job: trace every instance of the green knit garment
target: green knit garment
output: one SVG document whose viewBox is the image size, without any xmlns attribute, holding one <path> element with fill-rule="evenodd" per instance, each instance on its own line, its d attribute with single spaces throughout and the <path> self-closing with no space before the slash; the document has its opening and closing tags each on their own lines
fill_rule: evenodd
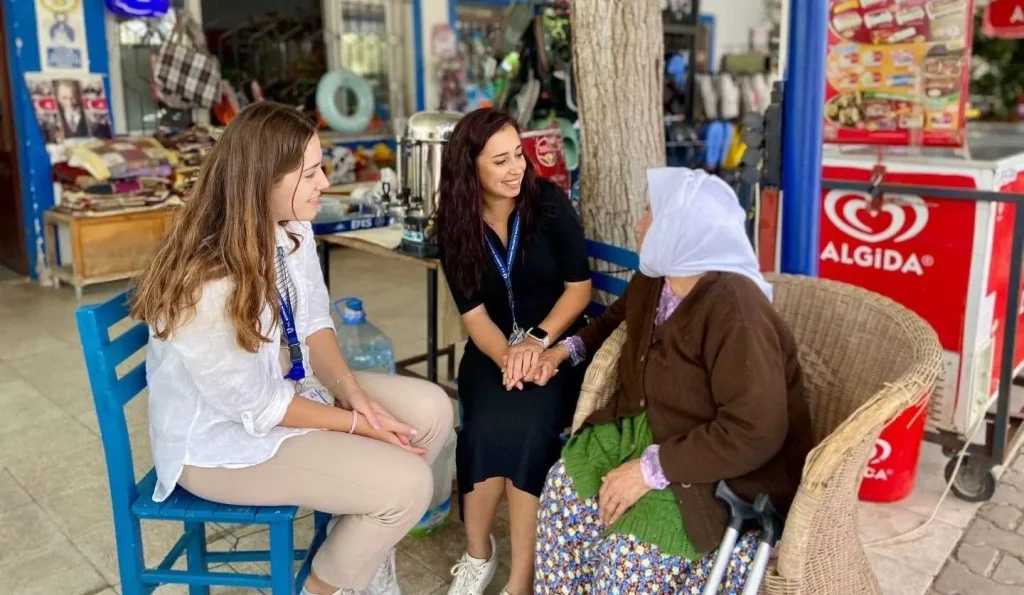
<svg viewBox="0 0 1024 595">
<path fill-rule="evenodd" d="M 561 454 L 566 470 L 580 499 L 597 498 L 602 477 L 625 462 L 639 458 L 647 447 L 653 443 L 653 436 L 645 413 L 621 421 L 621 430 L 614 422 L 588 427 L 568 441 Z M 644 543 L 656 546 L 665 554 L 692 560 L 701 557 L 686 534 L 678 506 L 671 489 L 651 490 L 635 504 L 606 531 L 605 535 L 614 534 L 632 535 Z"/>
</svg>

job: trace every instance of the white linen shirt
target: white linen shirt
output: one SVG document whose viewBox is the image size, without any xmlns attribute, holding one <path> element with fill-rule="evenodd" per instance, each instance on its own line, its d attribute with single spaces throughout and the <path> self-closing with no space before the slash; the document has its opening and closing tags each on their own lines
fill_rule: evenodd
<svg viewBox="0 0 1024 595">
<path fill-rule="evenodd" d="M 284 440 L 313 431 L 278 426 L 296 392 L 296 383 L 284 378 L 281 359 L 281 326 L 271 327 L 271 304 L 261 314 L 261 325 L 271 342 L 261 343 L 256 354 L 244 350 L 236 343 L 236 328 L 226 315 L 226 303 L 235 283 L 227 278 L 207 283 L 195 307 L 195 315 L 165 340 L 154 338 L 152 326 L 146 352 L 146 364 L 149 392 L 149 425 L 153 458 L 158 478 L 154 499 L 162 502 L 174 490 L 184 466 L 240 468 L 259 464 L 271 458 Z M 299 248 L 291 253 L 292 243 L 282 227 L 277 229 L 277 245 L 286 247 L 286 266 L 297 290 L 294 316 L 308 379 L 312 380 L 306 339 L 318 330 L 334 327 L 330 314 L 329 296 L 319 265 L 310 223 L 290 222 L 287 228 L 302 238 Z"/>
</svg>

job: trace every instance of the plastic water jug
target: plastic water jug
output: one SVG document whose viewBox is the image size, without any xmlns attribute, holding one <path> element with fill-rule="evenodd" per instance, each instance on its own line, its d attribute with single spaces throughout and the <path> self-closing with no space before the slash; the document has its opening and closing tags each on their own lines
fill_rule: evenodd
<svg viewBox="0 0 1024 595">
<path fill-rule="evenodd" d="M 382 331 L 368 321 L 360 299 L 351 297 L 337 299 L 333 306 L 342 323 L 337 330 L 337 338 L 342 351 L 350 368 L 357 371 L 370 371 L 391 374 L 395 374 L 395 362 L 392 342 Z"/>
<path fill-rule="evenodd" d="M 410 531 L 410 535 L 420 537 L 428 534 L 445 524 L 450 517 L 452 502 L 452 484 L 455 472 L 455 455 L 457 439 L 457 434 L 453 429 L 439 455 L 432 466 L 434 482 L 434 492 L 430 507 L 414 528 Z"/>
</svg>

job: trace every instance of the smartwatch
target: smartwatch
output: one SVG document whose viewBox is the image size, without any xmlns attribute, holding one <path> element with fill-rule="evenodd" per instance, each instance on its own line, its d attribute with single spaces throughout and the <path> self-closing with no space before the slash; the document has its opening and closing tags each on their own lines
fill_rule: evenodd
<svg viewBox="0 0 1024 595">
<path fill-rule="evenodd" d="M 532 338 L 540 342 L 545 349 L 549 347 L 550 340 L 550 336 L 544 329 L 537 327 L 533 327 L 527 331 L 527 335 Z"/>
</svg>

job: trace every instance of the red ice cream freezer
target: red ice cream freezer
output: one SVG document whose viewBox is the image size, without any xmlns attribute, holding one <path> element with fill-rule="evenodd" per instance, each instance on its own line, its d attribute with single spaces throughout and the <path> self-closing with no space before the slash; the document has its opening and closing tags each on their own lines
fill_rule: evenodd
<svg viewBox="0 0 1024 595">
<path fill-rule="evenodd" d="M 1003 203 L 963 201 L 922 196 L 887 196 L 880 210 L 874 211 L 868 194 L 841 190 L 824 190 L 822 200 L 819 276 L 854 284 L 892 298 L 919 314 L 935 328 L 944 351 L 945 378 L 932 396 L 929 419 L 931 429 L 964 432 L 983 414 L 998 387 L 999 360 L 1009 267 L 1013 207 Z M 989 161 L 928 157 L 883 157 L 886 183 L 1024 193 L 1024 152 Z M 863 182 L 871 181 L 878 160 L 876 151 L 860 153 L 825 152 L 823 179 Z M 1024 355 L 1019 332 L 1015 365 L 1018 372 Z"/>
<path fill-rule="evenodd" d="M 932 196 L 885 193 L 884 201 L 876 201 L 866 192 L 828 189 L 828 181 L 867 183 L 882 169 L 881 183 L 1024 194 L 1024 130 L 1001 135 L 976 126 L 966 151 L 931 149 L 826 146 L 824 153 L 818 276 L 854 284 L 891 298 L 917 313 L 935 328 L 943 349 L 944 375 L 928 401 L 927 419 L 912 410 L 889 426 L 877 444 L 862 486 L 862 499 L 898 500 L 912 488 L 921 436 L 927 426 L 930 438 L 951 448 L 974 428 L 993 405 L 998 389 L 1010 264 L 1014 206 L 998 202 L 966 201 Z M 1016 376 L 1024 362 L 1024 342 L 1018 330 L 1014 366 Z M 972 489 L 985 493 L 987 486 L 953 486 L 958 496 L 970 498 Z M 890 429 L 900 424 L 903 430 L 902 445 L 886 439 Z M 977 480 L 994 485 L 986 465 Z M 901 457 L 913 459 L 908 469 L 898 469 Z M 986 442 L 985 428 L 974 434 L 976 442 Z M 761 237 L 776 235 L 762 223 Z M 883 497 L 866 497 L 876 486 Z M 906 485 L 880 485 L 896 481 Z M 775 259 L 762 256 L 763 264 Z"/>
</svg>

